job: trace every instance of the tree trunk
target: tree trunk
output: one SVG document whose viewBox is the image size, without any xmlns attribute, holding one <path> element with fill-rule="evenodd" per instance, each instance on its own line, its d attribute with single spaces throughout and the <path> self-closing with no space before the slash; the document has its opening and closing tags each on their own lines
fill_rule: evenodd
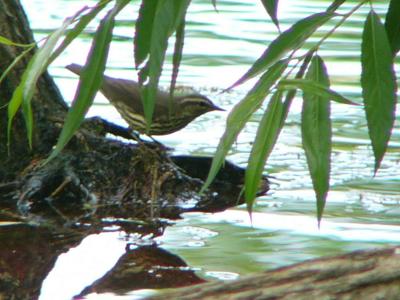
<svg viewBox="0 0 400 300">
<path fill-rule="evenodd" d="M 22 75 L 27 64 L 34 53 L 30 52 L 19 61 L 0 84 L 0 128 L 1 132 L 0 137 L 0 184 L 15 179 L 15 174 L 27 166 L 34 155 L 48 153 L 55 141 L 56 135 L 54 131 L 59 131 L 54 122 L 50 120 L 49 116 L 56 116 L 62 120 L 67 110 L 67 107 L 61 97 L 58 89 L 51 77 L 45 72 L 38 82 L 37 91 L 32 99 L 35 124 L 33 143 L 34 150 L 31 152 L 28 146 L 24 121 L 20 112 L 18 113 L 13 123 L 10 147 L 10 151 L 8 151 L 7 144 L 7 136 L 6 131 L 8 119 L 7 114 L 7 105 L 11 98 L 13 92 L 20 82 Z M 33 36 L 31 31 L 25 14 L 19 1 L 9 0 L 0 1 L 0 35 L 5 37 L 16 43 L 25 44 L 30 44 L 34 42 Z M 1 75 L 24 49 L 20 47 L 8 46 L 0 44 L 0 73 Z"/>
</svg>

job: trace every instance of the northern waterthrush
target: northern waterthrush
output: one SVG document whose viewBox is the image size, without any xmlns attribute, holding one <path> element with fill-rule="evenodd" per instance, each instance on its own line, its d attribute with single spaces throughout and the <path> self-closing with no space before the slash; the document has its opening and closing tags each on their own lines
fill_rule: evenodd
<svg viewBox="0 0 400 300">
<path fill-rule="evenodd" d="M 148 132 L 146 132 L 146 125 L 143 108 L 139 84 L 135 81 L 104 76 L 100 90 L 104 95 L 117 110 L 132 129 L 140 133 L 145 133 L 149 135 L 166 135 L 177 131 L 183 128 L 196 118 L 208 112 L 218 110 L 222 111 L 224 110 L 213 104 L 211 100 L 204 96 L 199 94 L 191 94 L 179 96 L 174 96 L 171 100 L 169 93 L 161 91 L 157 92 L 152 123 Z M 79 76 L 83 67 L 76 64 L 69 64 L 66 68 Z"/>
</svg>

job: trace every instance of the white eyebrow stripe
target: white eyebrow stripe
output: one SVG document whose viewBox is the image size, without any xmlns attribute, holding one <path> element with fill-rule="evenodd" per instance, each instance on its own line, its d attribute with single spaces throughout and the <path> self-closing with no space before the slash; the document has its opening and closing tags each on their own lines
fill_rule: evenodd
<svg viewBox="0 0 400 300">
<path fill-rule="evenodd" d="M 197 104 L 198 103 L 210 103 L 210 102 L 203 98 L 200 98 L 190 97 L 188 98 L 184 98 L 181 102 L 181 104 L 193 103 Z"/>
</svg>

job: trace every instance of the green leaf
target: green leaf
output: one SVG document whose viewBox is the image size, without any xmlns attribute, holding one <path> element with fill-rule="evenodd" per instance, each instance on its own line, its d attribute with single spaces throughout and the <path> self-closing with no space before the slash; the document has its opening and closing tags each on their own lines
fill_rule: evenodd
<svg viewBox="0 0 400 300">
<path fill-rule="evenodd" d="M 362 70 L 361 79 L 362 91 L 369 133 L 375 158 L 375 174 L 379 168 L 387 148 L 395 118 L 395 108 L 397 100 L 396 93 L 397 89 L 396 80 L 394 69 L 392 51 L 386 33 L 385 29 L 378 16 L 374 11 L 371 11 L 366 20 L 363 30 L 361 56 Z"/>
<path fill-rule="evenodd" d="M 8 115 L 7 136 L 7 143 L 8 151 L 10 151 L 11 136 L 12 122 L 13 119 L 20 107 L 23 100 L 23 85 L 19 84 L 15 90 L 14 90 L 12 98 L 8 105 Z"/>
<path fill-rule="evenodd" d="M 12 63 L 7 66 L 7 67 L 1 75 L 0 78 L 0 84 L 8 74 L 13 68 L 26 54 L 34 49 L 35 45 L 34 43 L 31 47 L 27 48 L 23 51 L 17 56 L 13 59 Z"/>
<path fill-rule="evenodd" d="M 286 59 L 278 62 L 269 69 L 258 81 L 242 100 L 237 104 L 234 107 L 231 111 L 227 119 L 225 132 L 221 138 L 215 154 L 212 163 L 207 179 L 201 191 L 202 192 L 209 186 L 215 177 L 223 163 L 227 154 L 236 138 L 247 122 L 256 110 L 259 109 L 265 98 L 269 93 L 271 88 L 282 75 L 287 66 L 288 62 Z"/>
<path fill-rule="evenodd" d="M 228 89 L 235 87 L 256 76 L 265 71 L 269 67 L 285 56 L 291 51 L 296 50 L 320 27 L 333 17 L 336 15 L 325 11 L 324 13 L 318 13 L 310 16 L 297 22 L 290 28 L 282 33 L 274 40 L 246 73 Z"/>
<path fill-rule="evenodd" d="M 69 18 L 64 21 L 61 27 L 49 35 L 45 42 L 36 52 L 31 59 L 27 67 L 22 76 L 21 81 L 17 88 L 15 90 L 9 103 L 8 116 L 8 127 L 7 131 L 8 135 L 8 147 L 10 143 L 12 123 L 16 113 L 21 105 L 22 103 L 23 114 L 26 124 L 29 146 L 32 147 L 33 116 L 31 106 L 31 100 L 35 91 L 37 82 L 42 73 L 44 72 L 48 64 L 51 53 L 55 47 L 60 38 L 65 32 L 68 26 L 72 23 L 74 18 Z"/>
<path fill-rule="evenodd" d="M 135 27 L 134 46 L 134 50 L 135 66 L 137 70 L 145 60 L 150 52 L 150 47 L 153 28 L 157 5 L 157 1 L 147 1 L 143 0 L 140 7 L 138 16 Z"/>
<path fill-rule="evenodd" d="M 217 11 L 217 0 L 211 0 L 213 6 L 215 11 Z"/>
<path fill-rule="evenodd" d="M 261 122 L 263 126 L 259 125 L 257 137 L 250 156 L 245 178 L 246 183 L 245 186 L 245 196 L 249 212 L 251 212 L 254 201 L 262 174 L 263 169 L 271 151 L 282 128 L 287 117 L 292 101 L 295 96 L 295 90 L 290 90 L 287 94 L 283 103 L 281 99 L 282 95 L 282 92 L 278 90 L 273 96 L 265 114 Z M 295 78 L 302 78 L 312 57 L 312 52 L 307 54 Z M 270 125 L 266 125 L 271 121 L 272 120 Z"/>
<path fill-rule="evenodd" d="M 386 16 L 385 23 L 385 27 L 391 48 L 394 57 L 400 49 L 400 1 L 398 0 L 391 0 L 389 6 Z"/>
<path fill-rule="evenodd" d="M 94 19 L 94 18 L 106 5 L 111 0 L 107 1 L 103 1 L 96 6 L 87 14 L 82 16 L 74 27 L 68 31 L 64 39 L 60 45 L 53 52 L 47 62 L 47 66 L 53 62 L 68 46 L 86 27 L 89 22 Z M 0 77 L 0 83 L 16 63 L 18 63 L 21 58 L 28 52 L 33 48 L 34 44 L 28 45 L 14 44 L 16 43 L 10 42 L 14 45 L 28 48 L 15 58 L 14 60 L 3 73 Z M 85 7 L 79 11 L 73 16 L 70 19 L 72 24 L 79 14 L 88 9 Z"/>
<path fill-rule="evenodd" d="M 332 12 L 336 10 L 345 2 L 347 1 L 345 0 L 334 0 L 328 8 L 327 11 L 331 11 Z"/>
<path fill-rule="evenodd" d="M 313 93 L 304 92 L 303 97 L 303 102 L 301 118 L 301 126 L 303 147 L 306 155 L 308 167 L 312 180 L 313 185 L 317 200 L 317 213 L 318 223 L 321 220 L 326 201 L 327 194 L 329 189 L 330 166 L 331 146 L 331 137 L 332 133 L 330 115 L 330 102 L 328 97 L 320 96 Z M 308 80 L 317 82 L 329 90 L 329 79 L 324 62 L 319 56 L 315 56 L 312 60 L 311 64 L 306 76 Z"/>
<path fill-rule="evenodd" d="M 271 18 L 271 19 L 278 29 L 279 29 L 279 22 L 277 18 L 277 12 L 278 4 L 279 0 L 261 0 L 262 3 L 267 12 Z"/>
<path fill-rule="evenodd" d="M 166 51 L 168 46 L 168 39 L 174 32 L 183 19 L 189 4 L 190 0 L 175 1 L 165 0 L 157 0 L 157 5 L 152 34 L 151 38 L 149 64 L 148 66 L 149 82 L 145 87 L 142 94 L 144 112 L 148 131 L 150 127 L 154 110 L 154 105 L 158 87 L 159 78 L 161 74 Z"/>
<path fill-rule="evenodd" d="M 98 14 L 111 0 L 102 1 L 97 5 L 90 10 L 87 14 L 80 16 L 79 20 L 75 26 L 67 32 L 61 44 L 55 49 L 50 58 L 48 62 L 48 65 L 52 63 L 70 44 L 87 26 Z M 77 13 L 72 19 L 76 19 L 76 17 L 84 11 L 89 9 L 85 7 Z"/>
<path fill-rule="evenodd" d="M 286 80 L 281 80 L 278 86 L 278 89 L 286 90 L 299 89 L 303 90 L 303 91 L 323 98 L 327 98 L 336 102 L 345 104 L 354 105 L 359 105 L 346 98 L 338 93 L 319 83 L 308 79 L 284 79 Z"/>
<path fill-rule="evenodd" d="M 272 97 L 258 127 L 256 136 L 250 155 L 245 174 L 245 198 L 249 212 L 251 212 L 259 186 L 265 164 L 275 144 L 283 125 L 282 119 L 284 115 L 283 113 L 282 92 L 278 90 Z"/>
<path fill-rule="evenodd" d="M 34 45 L 34 43 L 30 44 L 24 44 L 16 43 L 3 36 L 0 35 L 0 44 L 3 44 L 9 46 L 14 46 L 18 47 L 27 48 L 33 47 L 31 46 Z"/>
<path fill-rule="evenodd" d="M 182 56 L 184 42 L 185 24 L 185 20 L 182 20 L 181 24 L 178 27 L 176 33 L 176 37 L 173 58 L 173 68 L 171 77 L 170 90 L 169 113 L 171 113 L 172 107 L 172 100 L 177 79 Z"/>
<path fill-rule="evenodd" d="M 283 103 L 284 110 L 284 115 L 282 119 L 282 122 L 286 120 L 291 105 L 296 95 L 296 89 L 292 89 L 294 90 L 289 90 L 286 95 L 285 99 Z M 305 73 L 307 70 L 314 53 L 314 51 L 309 51 L 306 55 L 301 66 L 296 74 L 295 79 L 299 79 L 303 78 Z M 282 125 L 283 127 L 283 122 Z"/>
<path fill-rule="evenodd" d="M 127 5 L 131 0 L 122 0 L 117 2 L 113 9 L 108 12 L 106 16 L 102 19 L 94 37 L 91 49 L 85 66 L 82 71 L 78 88 L 71 107 L 67 115 L 65 123 L 55 148 L 47 160 L 47 162 L 57 156 L 76 132 L 93 102 L 94 97 L 101 85 L 103 79 L 103 75 L 110 45 L 112 37 L 112 33 L 115 22 L 115 17 L 123 7 Z"/>
</svg>

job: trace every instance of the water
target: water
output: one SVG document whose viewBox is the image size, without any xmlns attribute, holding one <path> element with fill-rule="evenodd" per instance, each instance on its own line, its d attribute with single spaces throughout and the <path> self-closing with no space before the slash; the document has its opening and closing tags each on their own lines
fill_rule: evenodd
<svg viewBox="0 0 400 300">
<path fill-rule="evenodd" d="M 364 114 L 361 108 L 332 103 L 333 139 L 331 187 L 320 230 L 317 226 L 314 195 L 301 146 L 300 121 L 301 99 L 294 102 L 285 127 L 264 170 L 274 178 L 270 193 L 258 199 L 252 223 L 243 207 L 212 215 L 196 213 L 186 215 L 157 240 L 162 247 L 180 256 L 205 279 L 232 280 L 242 275 L 326 255 L 331 255 L 353 250 L 400 244 L 399 200 L 400 188 L 400 134 L 398 118 L 387 154 L 377 175 L 373 177 L 373 160 Z M 183 62 L 178 84 L 191 86 L 212 98 L 215 103 L 229 110 L 243 97 L 253 81 L 228 94 L 218 94 L 221 90 L 234 82 L 264 50 L 277 33 L 259 1 L 226 1 L 218 0 L 218 13 L 214 11 L 209 1 L 194 1 L 189 14 Z M 360 37 L 367 7 L 357 12 L 357 17 L 348 22 L 322 46 L 319 52 L 327 64 L 333 89 L 354 100 L 360 101 L 359 75 Z M 180 132 L 159 139 L 174 148 L 177 154 L 212 155 L 224 129 L 227 113 L 208 113 Z M 60 24 L 62 18 L 81 7 L 82 1 L 65 1 L 24 0 L 37 40 Z M 134 78 L 132 52 L 132 29 L 124 22 L 120 22 L 115 32 L 120 38 L 112 46 L 108 63 L 110 76 Z M 91 42 L 83 37 L 54 63 L 50 70 L 66 99 L 72 100 L 77 79 L 62 67 L 70 63 L 83 63 Z M 287 28 L 294 20 L 325 9 L 331 1 L 307 1 L 281 0 L 279 14 L 282 29 Z M 242 166 L 246 165 L 252 142 L 262 112 L 255 114 L 232 150 L 229 159 Z M 110 108 L 105 98 L 99 94 L 90 115 L 100 115 L 120 124 L 124 124 L 118 114 Z M 48 299 L 62 278 L 62 263 L 58 263 L 49 276 L 54 284 L 44 284 L 41 299 Z M 124 246 L 119 238 L 107 235 L 115 244 L 114 250 L 103 254 L 106 261 L 116 259 Z M 162 86 L 168 86 L 168 76 L 171 66 L 167 65 L 161 81 Z M 80 258 L 66 253 L 70 266 L 79 265 Z M 340 13 L 350 10 L 358 1 L 346 1 Z M 378 13 L 384 12 L 386 0 L 373 4 Z M 131 11 L 121 16 L 121 21 L 130 20 Z M 64 295 L 73 294 L 70 290 L 55 290 Z M 323 31 L 319 31 L 311 41 L 319 39 Z M 100 299 L 99 295 L 92 295 L 91 299 Z M 108 263 L 103 266 L 103 273 L 107 270 Z M 97 279 L 96 274 L 86 281 Z M 96 1 L 85 1 L 92 5 Z"/>
</svg>

